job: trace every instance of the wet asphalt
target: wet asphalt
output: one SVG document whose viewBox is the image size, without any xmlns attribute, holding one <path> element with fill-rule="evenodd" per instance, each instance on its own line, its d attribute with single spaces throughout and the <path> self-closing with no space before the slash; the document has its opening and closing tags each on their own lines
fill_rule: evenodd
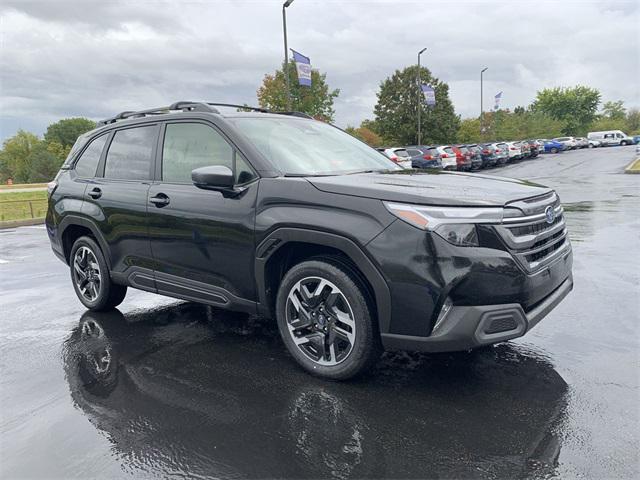
<svg viewBox="0 0 640 480">
<path fill-rule="evenodd" d="M 43 225 L 0 231 L 0 478 L 167 478 L 171 477 L 274 478 L 637 478 L 640 474 L 640 176 L 621 173 L 634 154 L 633 146 L 545 155 L 488 173 L 532 180 L 556 188 L 564 204 L 574 250 L 575 289 L 565 301 L 524 338 L 477 351 L 449 354 L 386 353 L 370 376 L 352 382 L 330 383 L 305 375 L 289 358 L 271 322 L 191 303 L 186 303 L 132 290 L 118 311 L 96 314 L 85 311 L 74 295 L 67 267 L 52 255 Z"/>
</svg>

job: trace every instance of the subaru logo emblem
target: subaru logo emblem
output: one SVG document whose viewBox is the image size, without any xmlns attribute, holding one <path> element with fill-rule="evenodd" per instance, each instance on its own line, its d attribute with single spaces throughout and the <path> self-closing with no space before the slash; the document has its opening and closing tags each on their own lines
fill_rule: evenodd
<svg viewBox="0 0 640 480">
<path fill-rule="evenodd" d="M 546 222 L 551 225 L 554 221 L 556 217 L 555 211 L 553 207 L 554 206 L 550 206 L 546 207 L 545 212 Z"/>
</svg>

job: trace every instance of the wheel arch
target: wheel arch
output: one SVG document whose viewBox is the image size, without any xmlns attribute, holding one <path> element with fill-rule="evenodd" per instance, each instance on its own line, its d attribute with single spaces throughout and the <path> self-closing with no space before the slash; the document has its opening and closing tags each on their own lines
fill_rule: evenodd
<svg viewBox="0 0 640 480">
<path fill-rule="evenodd" d="M 59 236 L 59 241 L 63 248 L 63 254 L 68 265 L 69 261 L 72 245 L 80 236 L 89 235 L 94 238 L 100 247 L 110 270 L 111 268 L 111 259 L 108 244 L 104 238 L 100 231 L 92 221 L 83 217 L 75 215 L 66 215 L 60 223 L 58 228 Z"/>
<path fill-rule="evenodd" d="M 378 320 L 378 326 L 381 333 L 387 332 L 390 324 L 391 310 L 391 301 L 389 288 L 384 278 L 376 266 L 357 244 L 348 238 L 332 233 L 300 228 L 280 228 L 268 235 L 259 245 L 256 250 L 255 276 L 259 302 L 259 311 L 263 316 L 274 317 L 275 299 L 279 283 L 288 269 L 300 261 L 313 257 L 326 256 L 335 261 L 340 262 L 359 276 L 372 297 Z"/>
</svg>

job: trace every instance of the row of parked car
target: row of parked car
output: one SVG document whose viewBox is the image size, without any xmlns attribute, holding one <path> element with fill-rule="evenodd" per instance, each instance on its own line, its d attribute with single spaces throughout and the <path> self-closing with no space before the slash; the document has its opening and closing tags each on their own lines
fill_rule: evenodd
<svg viewBox="0 0 640 480">
<path fill-rule="evenodd" d="M 617 131 L 609 132 L 590 132 L 588 138 L 567 136 L 550 139 L 539 139 L 503 142 L 493 142 L 477 144 L 412 146 L 384 148 L 378 149 L 396 163 L 406 168 L 431 169 L 441 169 L 463 171 L 469 171 L 501 166 L 507 163 L 523 159 L 534 158 L 543 153 L 559 153 L 566 150 L 616 145 L 624 145 L 635 143 L 635 138 L 628 137 L 623 132 Z"/>
<path fill-rule="evenodd" d="M 513 161 L 536 157 L 543 152 L 554 153 L 561 152 L 565 148 L 561 143 L 547 140 L 526 140 L 522 141 L 496 142 L 478 144 L 414 146 L 384 148 L 378 149 L 396 163 L 406 168 L 431 169 L 441 169 L 463 171 L 470 171 L 501 166 Z"/>
</svg>

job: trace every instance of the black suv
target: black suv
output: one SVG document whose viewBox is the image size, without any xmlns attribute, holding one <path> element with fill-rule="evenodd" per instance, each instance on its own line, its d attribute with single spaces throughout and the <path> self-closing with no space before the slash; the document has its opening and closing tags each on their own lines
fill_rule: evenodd
<svg viewBox="0 0 640 480">
<path fill-rule="evenodd" d="M 402 170 L 385 156 L 337 128 L 299 113 L 272 113 L 256 109 L 220 113 L 229 105 L 179 102 L 167 107 L 137 112 L 123 112 L 79 138 L 51 186 L 46 223 L 53 251 L 70 266 L 72 282 L 80 301 L 91 310 L 109 309 L 121 303 L 128 287 L 276 319 L 282 338 L 291 355 L 308 371 L 332 379 L 347 379 L 373 365 L 383 348 L 433 351 L 461 351 L 522 336 L 548 313 L 572 290 L 572 253 L 558 196 L 550 189 L 527 182 L 439 171 Z"/>
</svg>

